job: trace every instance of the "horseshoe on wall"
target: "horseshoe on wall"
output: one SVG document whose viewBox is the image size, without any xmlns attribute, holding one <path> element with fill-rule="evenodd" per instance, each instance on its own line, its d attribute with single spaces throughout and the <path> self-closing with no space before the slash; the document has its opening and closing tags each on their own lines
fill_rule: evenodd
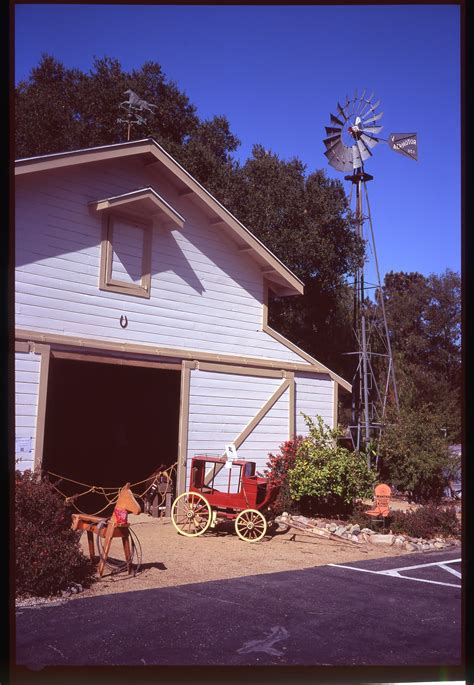
<svg viewBox="0 0 474 685">
<path fill-rule="evenodd" d="M 128 324 L 128 321 L 127 316 L 123 315 L 121 315 L 120 320 L 120 324 L 122 328 L 126 328 Z"/>
</svg>

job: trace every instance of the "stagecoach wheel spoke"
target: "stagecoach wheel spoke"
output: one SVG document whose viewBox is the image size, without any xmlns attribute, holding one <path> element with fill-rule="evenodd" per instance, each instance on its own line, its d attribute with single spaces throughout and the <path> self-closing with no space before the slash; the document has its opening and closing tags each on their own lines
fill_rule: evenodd
<svg viewBox="0 0 474 685">
<path fill-rule="evenodd" d="M 267 530 L 267 525 L 265 517 L 258 510 L 248 509 L 241 512 L 237 517 L 235 523 L 235 529 L 238 536 L 243 540 L 247 542 L 255 542 L 261 540 L 264 536 Z"/>
<path fill-rule="evenodd" d="M 185 492 L 177 498 L 173 503 L 171 512 L 172 522 L 177 532 L 183 535 L 191 537 L 197 536 L 203 534 L 207 529 L 211 522 L 211 509 L 209 503 L 203 496 L 198 493 Z"/>
</svg>

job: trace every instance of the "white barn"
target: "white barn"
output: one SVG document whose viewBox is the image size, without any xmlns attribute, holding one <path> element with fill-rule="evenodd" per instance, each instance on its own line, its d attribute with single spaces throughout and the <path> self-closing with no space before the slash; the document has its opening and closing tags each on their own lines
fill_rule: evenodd
<svg viewBox="0 0 474 685">
<path fill-rule="evenodd" d="M 16 261 L 15 268 L 16 456 L 18 469 L 42 469 L 82 481 L 101 483 L 107 474 L 133 482 L 145 477 L 161 464 L 177 463 L 177 493 L 184 492 L 190 458 L 197 453 L 223 454 L 225 444 L 234 443 L 241 457 L 257 461 L 257 469 L 264 469 L 269 454 L 292 435 L 306 432 L 301 413 L 321 415 L 330 426 L 337 422 L 338 385 L 350 391 L 350 384 L 267 326 L 268 290 L 285 297 L 303 293 L 301 281 L 151 138 L 143 140 L 16 161 Z"/>
</svg>

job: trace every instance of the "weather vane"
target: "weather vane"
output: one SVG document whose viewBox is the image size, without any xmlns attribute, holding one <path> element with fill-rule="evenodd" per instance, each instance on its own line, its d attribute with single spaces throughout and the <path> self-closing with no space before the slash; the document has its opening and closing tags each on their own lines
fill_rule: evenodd
<svg viewBox="0 0 474 685">
<path fill-rule="evenodd" d="M 141 98 L 132 90 L 128 89 L 123 93 L 129 97 L 128 101 L 123 101 L 119 106 L 126 111 L 126 118 L 118 118 L 117 123 L 127 123 L 127 141 L 130 141 L 131 125 L 142 125 L 147 122 L 143 115 L 146 110 L 154 114 L 152 107 L 156 109 L 157 105 L 152 104 Z"/>
</svg>

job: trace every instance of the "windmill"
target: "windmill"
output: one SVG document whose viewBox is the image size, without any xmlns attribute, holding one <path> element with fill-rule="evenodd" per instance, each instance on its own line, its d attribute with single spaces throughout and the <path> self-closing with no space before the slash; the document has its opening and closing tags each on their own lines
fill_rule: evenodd
<svg viewBox="0 0 474 685">
<path fill-rule="evenodd" d="M 390 133 L 388 140 L 379 136 L 383 126 L 379 124 L 384 112 L 378 112 L 380 100 L 374 101 L 374 92 L 367 98 L 365 89 L 359 98 L 356 92 L 352 98 L 346 97 L 344 105 L 337 104 L 337 115 L 330 114 L 330 125 L 325 127 L 327 136 L 323 141 L 326 147 L 325 153 L 330 165 L 340 172 L 352 172 L 344 178 L 352 183 L 350 201 L 355 187 L 355 220 L 357 235 L 364 239 L 364 223 L 368 220 L 370 231 L 370 242 L 375 263 L 377 284 L 369 284 L 365 280 L 363 267 L 357 269 L 354 278 L 354 329 L 357 351 L 350 353 L 356 355 L 358 361 L 353 381 L 351 437 L 354 449 L 366 448 L 369 443 L 377 445 L 385 422 L 388 396 L 392 393 L 396 409 L 400 408 L 392 353 L 383 297 L 368 194 L 366 183 L 374 178 L 364 170 L 364 162 L 370 158 L 376 145 L 382 141 L 388 143 L 392 150 L 417 161 L 417 133 Z M 379 298 L 382 317 L 381 326 L 369 314 L 366 304 L 366 289 L 374 287 Z M 377 378 L 374 369 L 375 356 L 383 374 Z M 375 352 L 372 348 L 376 338 L 380 342 L 383 352 Z M 365 215 L 363 207 L 363 190 L 365 199 Z"/>
</svg>

